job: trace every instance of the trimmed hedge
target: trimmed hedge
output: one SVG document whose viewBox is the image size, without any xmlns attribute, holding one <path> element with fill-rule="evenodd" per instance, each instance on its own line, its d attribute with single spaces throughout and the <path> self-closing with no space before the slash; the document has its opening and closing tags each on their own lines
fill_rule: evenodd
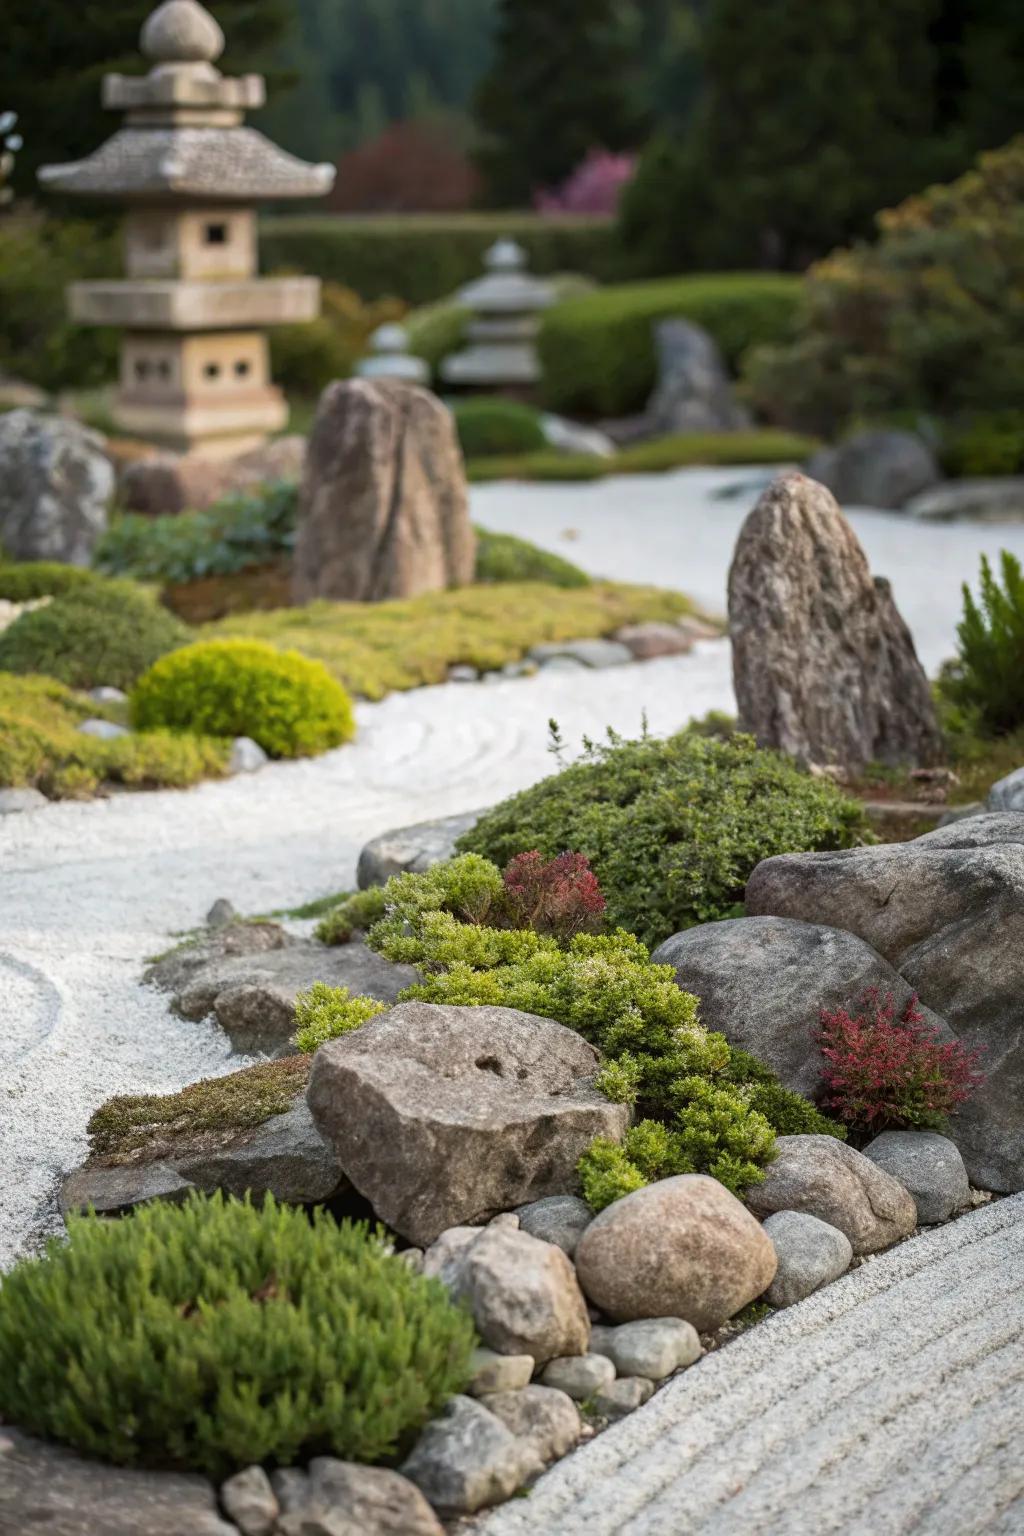
<svg viewBox="0 0 1024 1536">
<path fill-rule="evenodd" d="M 452 1305 L 440 1283 L 417 1274 L 363 1225 L 337 1224 L 328 1213 L 278 1205 L 271 1196 L 260 1206 L 193 1194 L 183 1206 L 154 1202 L 119 1222 L 72 1216 L 66 1241 L 51 1239 L 43 1258 L 22 1260 L 4 1279 L 0 1292 L 0 1413 L 29 1431 L 116 1464 L 196 1470 L 218 1478 L 256 1462 L 287 1466 L 323 1453 L 368 1464 L 392 1460 L 410 1448 L 417 1433 L 468 1380 L 474 1332 L 469 1313 Z"/>
<path fill-rule="evenodd" d="M 612 287 L 552 307 L 543 318 L 539 342 L 543 373 L 542 396 L 547 408 L 572 415 L 615 417 L 642 409 L 654 387 L 657 367 L 652 326 L 660 319 L 683 317 L 709 330 L 733 369 L 750 346 L 780 344 L 790 338 L 801 293 L 800 278 L 785 274 L 737 273 L 698 275 Z"/>
<path fill-rule="evenodd" d="M 529 264 L 534 273 L 580 272 L 606 281 L 615 275 L 618 260 L 614 222 L 608 218 L 475 213 L 471 214 L 388 217 L 316 216 L 278 216 L 261 221 L 261 239 L 264 270 L 300 270 L 352 288 L 367 300 L 393 295 L 411 305 L 433 304 L 481 274 L 485 252 L 496 240 L 507 235 L 525 248 Z"/>
<path fill-rule="evenodd" d="M 0 599 L 18 603 L 30 601 L 47 596 L 58 596 L 72 589 L 94 584 L 102 579 L 90 570 L 57 562 L 43 561 L 5 564 L 0 560 Z"/>
<path fill-rule="evenodd" d="M 452 408 L 461 448 L 466 458 L 526 453 L 542 450 L 546 443 L 538 412 L 524 403 L 498 398 L 479 397 L 456 401 Z"/>
<path fill-rule="evenodd" d="M 0 636 L 0 669 L 20 674 L 46 674 L 72 687 L 86 689 L 105 684 L 127 690 L 155 661 L 191 638 L 190 630 L 146 593 L 128 581 L 92 581 L 74 585 L 46 606 L 23 613 Z"/>
<path fill-rule="evenodd" d="M 288 758 L 317 754 L 349 741 L 356 732 L 349 695 L 320 662 L 257 641 L 226 639 L 195 643 L 162 659 L 142 677 L 131 699 L 133 721 L 140 730 L 164 729 L 228 737 L 248 736 L 273 757 Z"/>
</svg>

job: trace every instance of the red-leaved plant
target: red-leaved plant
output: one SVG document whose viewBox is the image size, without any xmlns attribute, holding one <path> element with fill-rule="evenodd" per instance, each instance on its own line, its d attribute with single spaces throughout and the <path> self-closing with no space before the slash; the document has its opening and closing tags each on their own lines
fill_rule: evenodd
<svg viewBox="0 0 1024 1536">
<path fill-rule="evenodd" d="M 858 1000 L 854 1016 L 843 1008 L 821 1012 L 820 1025 L 814 1036 L 826 1063 L 825 1080 L 828 1093 L 824 1104 L 849 1126 L 876 1134 L 890 1128 L 944 1128 L 949 1115 L 975 1091 L 985 1078 L 975 1070 L 982 1052 L 966 1048 L 960 1041 L 940 1041 L 936 1028 L 925 1021 L 914 995 L 897 1019 L 894 997 L 871 988 Z"/>
<path fill-rule="evenodd" d="M 504 888 L 503 914 L 510 927 L 530 928 L 567 942 L 579 932 L 598 932 L 602 926 L 606 903 L 588 859 L 582 854 L 566 852 L 546 863 L 538 851 L 523 852 L 512 859 L 503 874 Z"/>
</svg>

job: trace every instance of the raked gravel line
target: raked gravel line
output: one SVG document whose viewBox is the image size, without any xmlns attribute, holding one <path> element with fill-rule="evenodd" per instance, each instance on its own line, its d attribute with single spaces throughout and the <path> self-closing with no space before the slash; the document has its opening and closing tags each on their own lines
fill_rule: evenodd
<svg viewBox="0 0 1024 1536">
<path fill-rule="evenodd" d="M 1018 1536 L 1024 1527 L 1024 1197 L 1017 1195 L 921 1235 L 868 1262 L 801 1304 L 775 1315 L 674 1379 L 646 1405 L 552 1468 L 523 1500 L 513 1501 L 479 1523 L 480 1536 L 774 1536 Z"/>
<path fill-rule="evenodd" d="M 570 744 L 611 727 L 635 735 L 646 712 L 652 732 L 666 733 L 711 708 L 731 708 L 728 647 L 723 641 L 700 644 L 690 656 L 595 672 L 557 672 L 489 685 L 452 685 L 400 694 L 359 709 L 356 743 L 318 759 L 271 766 L 258 774 L 181 792 L 123 795 L 104 801 L 60 805 L 0 819 L 0 1269 L 59 1224 L 53 1197 L 60 1175 L 82 1159 L 89 1113 L 115 1092 L 164 1092 L 242 1064 L 213 1025 L 185 1022 L 170 1014 L 163 996 L 138 985 L 145 958 L 170 946 L 172 935 L 198 925 L 216 897 L 225 896 L 249 914 L 291 905 L 353 885 L 357 854 L 365 839 L 395 826 L 490 804 L 552 771 L 546 723 L 554 715 Z"/>
</svg>

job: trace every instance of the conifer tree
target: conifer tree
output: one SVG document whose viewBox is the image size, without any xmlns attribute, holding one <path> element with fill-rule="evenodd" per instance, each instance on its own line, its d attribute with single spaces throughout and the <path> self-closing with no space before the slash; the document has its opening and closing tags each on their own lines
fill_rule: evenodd
<svg viewBox="0 0 1024 1536">
<path fill-rule="evenodd" d="M 616 0 L 500 0 L 493 63 L 477 94 L 476 119 L 487 142 L 478 156 L 492 202 L 506 206 L 525 205 L 535 190 L 560 184 L 593 148 L 620 150 L 634 147 L 643 136 L 643 121 L 634 99 L 633 78 L 634 60 L 628 45 L 622 5 Z"/>
</svg>

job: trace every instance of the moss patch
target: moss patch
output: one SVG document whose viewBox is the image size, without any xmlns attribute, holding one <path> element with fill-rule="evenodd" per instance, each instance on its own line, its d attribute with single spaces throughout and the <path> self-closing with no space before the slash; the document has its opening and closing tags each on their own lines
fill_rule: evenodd
<svg viewBox="0 0 1024 1536">
<path fill-rule="evenodd" d="M 241 635 L 288 647 L 320 661 L 352 692 L 374 700 L 391 692 L 444 681 L 451 664 L 465 663 L 487 671 L 517 660 L 537 643 L 606 636 L 625 624 L 650 620 L 673 620 L 695 612 L 693 603 L 680 593 L 606 582 L 579 589 L 554 588 L 540 583 L 506 583 L 453 590 L 406 600 L 373 604 L 315 602 L 304 607 L 234 617 L 205 628 L 204 636 Z"/>
<path fill-rule="evenodd" d="M 290 1109 L 307 1082 L 312 1058 L 297 1056 L 257 1065 L 226 1076 L 199 1081 L 172 1095 L 121 1095 L 104 1103 L 89 1120 L 90 1160 L 110 1165 L 154 1161 L 190 1152 L 210 1150 L 237 1133 L 251 1129 Z"/>
<path fill-rule="evenodd" d="M 506 454 L 468 459 L 467 477 L 475 483 L 507 478 L 525 481 L 584 481 L 625 474 L 662 473 L 685 467 L 749 465 L 802 462 L 813 452 L 817 442 L 811 438 L 773 429 L 712 434 L 690 433 L 673 435 L 629 447 L 608 458 L 544 450 L 516 455 Z"/>
</svg>

